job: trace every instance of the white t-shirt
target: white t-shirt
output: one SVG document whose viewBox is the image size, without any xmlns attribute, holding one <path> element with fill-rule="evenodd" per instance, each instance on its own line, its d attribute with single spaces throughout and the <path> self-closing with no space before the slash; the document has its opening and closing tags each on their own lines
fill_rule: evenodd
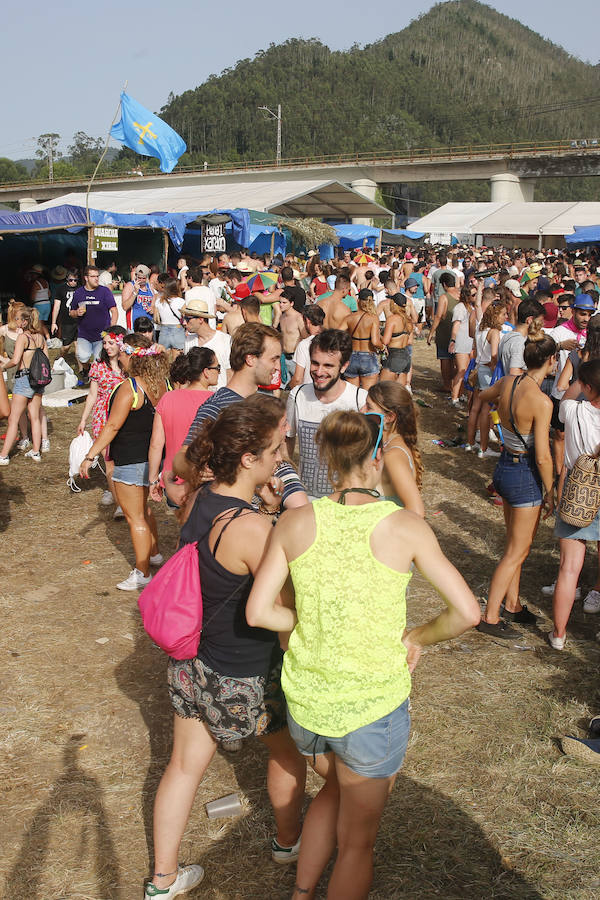
<svg viewBox="0 0 600 900">
<path fill-rule="evenodd" d="M 580 402 L 573 399 L 560 401 L 559 418 L 565 425 L 565 453 L 564 462 L 566 467 L 570 469 L 581 454 L 597 452 L 600 444 L 600 409 L 594 407 L 587 401 Z"/>
<path fill-rule="evenodd" d="M 477 365 L 488 365 L 491 360 L 491 347 L 490 343 L 487 339 L 490 328 L 481 329 L 479 323 L 476 329 L 475 338 L 477 354 L 476 357 L 476 361 Z"/>
<path fill-rule="evenodd" d="M 310 335 L 310 336 L 300 341 L 297 346 L 293 356 L 293 360 L 297 366 L 303 367 L 304 371 L 303 384 L 311 383 L 310 370 L 310 345 L 315 335 Z"/>
<path fill-rule="evenodd" d="M 187 353 L 193 347 L 206 347 L 213 350 L 221 367 L 221 371 L 219 372 L 217 384 L 215 390 L 226 386 L 227 382 L 227 371 L 230 367 L 231 336 L 223 332 L 216 331 L 214 335 L 207 342 L 200 342 L 198 335 L 186 333 L 184 352 Z"/>
<path fill-rule="evenodd" d="M 210 314 L 209 323 L 210 327 L 215 328 L 216 326 L 216 299 L 214 294 L 208 286 L 199 285 L 185 291 L 185 298 L 186 302 L 196 298 L 206 302 L 208 311 Z"/>
<path fill-rule="evenodd" d="M 558 343 L 563 343 L 569 340 L 577 339 L 577 333 L 563 325 L 560 325 L 550 329 L 544 329 L 545 333 L 551 336 Z M 570 351 L 566 349 L 561 349 L 558 354 L 558 364 L 553 387 L 551 393 L 552 397 L 559 399 L 563 396 L 564 392 L 557 389 L 557 382 L 569 356 Z"/>
<path fill-rule="evenodd" d="M 184 298 L 180 297 L 171 297 L 168 302 L 165 300 L 155 300 L 155 308 L 158 314 L 161 325 L 181 325 L 180 316 L 180 312 L 185 302 Z"/>
<path fill-rule="evenodd" d="M 316 445 L 315 438 L 319 424 L 329 413 L 340 410 L 359 411 L 366 401 L 367 391 L 346 382 L 341 395 L 329 403 L 322 402 L 317 398 L 312 383 L 299 385 L 290 392 L 287 405 L 288 437 L 298 436 L 300 478 L 311 500 L 331 493 L 332 487 L 329 481 L 327 468 L 321 463 Z"/>
</svg>

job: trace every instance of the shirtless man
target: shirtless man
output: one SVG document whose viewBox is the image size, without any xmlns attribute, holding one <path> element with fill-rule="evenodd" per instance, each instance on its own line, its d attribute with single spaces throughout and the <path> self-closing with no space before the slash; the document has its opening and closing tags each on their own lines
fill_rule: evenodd
<svg viewBox="0 0 600 900">
<path fill-rule="evenodd" d="M 233 304 L 229 312 L 227 312 L 223 319 L 221 327 L 221 331 L 227 333 L 232 337 L 240 326 L 244 324 L 244 320 L 239 301 L 238 303 Z"/>
<path fill-rule="evenodd" d="M 280 299 L 281 314 L 279 324 L 283 340 L 283 351 L 286 361 L 286 365 L 290 379 L 293 375 L 295 370 L 295 364 L 293 361 L 294 352 L 300 340 L 308 335 L 305 329 L 303 316 L 294 308 L 290 294 L 284 289 Z"/>
<path fill-rule="evenodd" d="M 318 304 L 325 312 L 325 329 L 335 329 L 346 330 L 345 321 L 352 311 L 357 311 L 356 301 L 354 301 L 354 309 L 351 308 L 345 298 L 349 299 L 350 281 L 348 277 L 344 275 L 338 275 L 336 279 L 335 288 L 333 292 L 324 295 L 319 299 Z"/>
</svg>

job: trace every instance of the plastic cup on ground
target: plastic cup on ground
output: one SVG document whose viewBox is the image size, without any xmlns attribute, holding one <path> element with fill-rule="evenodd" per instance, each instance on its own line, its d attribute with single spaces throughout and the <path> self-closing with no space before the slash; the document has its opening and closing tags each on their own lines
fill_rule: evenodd
<svg viewBox="0 0 600 900">
<path fill-rule="evenodd" d="M 233 793 L 216 800 L 209 802 L 205 805 L 206 811 L 209 818 L 233 817 L 241 814 L 242 808 L 238 793 Z"/>
</svg>

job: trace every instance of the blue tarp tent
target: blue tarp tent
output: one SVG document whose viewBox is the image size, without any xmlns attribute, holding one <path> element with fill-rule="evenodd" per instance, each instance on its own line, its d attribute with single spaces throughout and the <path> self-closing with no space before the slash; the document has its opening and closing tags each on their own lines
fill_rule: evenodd
<svg viewBox="0 0 600 900">
<path fill-rule="evenodd" d="M 92 224 L 131 229 L 165 229 L 175 247 L 180 250 L 182 246 L 187 223 L 193 221 L 202 215 L 225 214 L 230 216 L 233 236 L 240 245 L 247 246 L 250 226 L 248 209 L 198 211 L 181 213 L 156 212 L 143 214 L 114 213 L 90 208 L 89 213 Z M 24 233 L 52 231 L 65 229 L 72 233 L 77 233 L 86 227 L 86 211 L 84 207 L 68 205 L 63 205 L 46 209 L 0 214 L 0 233 Z"/>
<path fill-rule="evenodd" d="M 565 235 L 565 242 L 568 247 L 581 246 L 600 243 L 600 225 L 593 225 L 595 226 L 574 227 L 574 233 Z"/>
<path fill-rule="evenodd" d="M 339 224 L 333 226 L 340 240 L 339 246 L 345 250 L 358 248 L 363 246 L 365 239 L 369 247 L 374 248 L 380 234 L 380 229 L 367 226 L 347 224 Z"/>
</svg>

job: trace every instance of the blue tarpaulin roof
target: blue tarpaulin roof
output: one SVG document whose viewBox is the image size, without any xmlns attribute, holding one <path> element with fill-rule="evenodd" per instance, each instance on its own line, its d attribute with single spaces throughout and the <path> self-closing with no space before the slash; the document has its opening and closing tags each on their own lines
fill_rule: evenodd
<svg viewBox="0 0 600 900">
<path fill-rule="evenodd" d="M 574 227 L 574 233 L 565 235 L 565 241 L 568 246 L 584 246 L 588 244 L 600 243 L 600 225 L 592 225 L 594 226 Z"/>
<path fill-rule="evenodd" d="M 90 221 L 95 225 L 102 225 L 125 228 L 166 229 L 175 247 L 179 250 L 182 245 L 187 223 L 193 221 L 201 216 L 213 214 L 225 214 L 230 216 L 234 238 L 242 246 L 247 246 L 249 242 L 249 214 L 247 209 L 225 209 L 179 213 L 156 212 L 143 214 L 115 213 L 94 209 L 89 209 Z M 21 233 L 67 229 L 75 234 L 86 226 L 86 211 L 84 207 L 68 205 L 62 205 L 41 210 L 0 214 L 0 233 Z"/>
</svg>

